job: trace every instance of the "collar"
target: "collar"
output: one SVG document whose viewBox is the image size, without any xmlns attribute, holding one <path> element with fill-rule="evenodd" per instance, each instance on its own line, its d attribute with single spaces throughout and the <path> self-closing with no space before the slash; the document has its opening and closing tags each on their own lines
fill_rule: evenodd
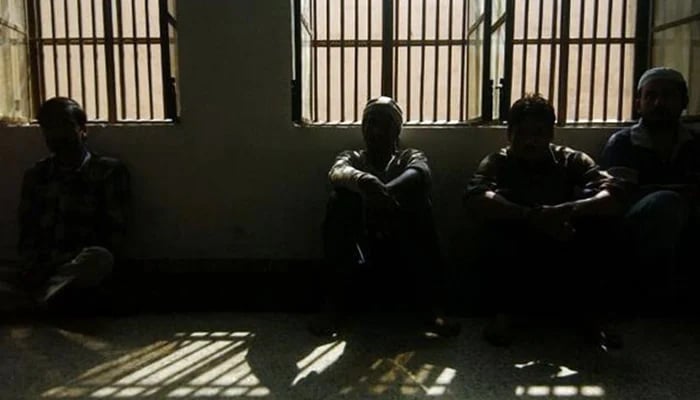
<svg viewBox="0 0 700 400">
<path fill-rule="evenodd" d="M 555 143 L 549 143 L 548 148 L 549 157 L 541 160 L 533 161 L 532 164 L 549 164 L 556 165 L 558 162 L 555 152 Z M 510 145 L 505 148 L 505 153 L 509 158 L 513 157 L 515 159 L 512 154 Z M 531 163 L 530 161 L 526 163 Z"/>
<path fill-rule="evenodd" d="M 59 167 L 56 161 L 55 154 L 51 158 L 51 162 L 49 166 L 49 175 L 52 175 L 58 171 L 67 172 L 81 172 L 90 160 L 91 160 L 92 156 L 91 152 L 85 147 L 85 153 L 82 160 L 80 164 L 77 168 L 70 170 Z"/>
</svg>

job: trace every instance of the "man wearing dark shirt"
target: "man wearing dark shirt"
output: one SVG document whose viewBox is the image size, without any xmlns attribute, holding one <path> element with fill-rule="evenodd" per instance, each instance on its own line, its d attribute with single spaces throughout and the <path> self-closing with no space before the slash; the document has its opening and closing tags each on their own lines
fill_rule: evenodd
<svg viewBox="0 0 700 400">
<path fill-rule="evenodd" d="M 482 223 L 481 237 L 483 241 L 484 255 L 480 264 L 490 270 L 494 308 L 500 313 L 484 332 L 485 338 L 493 344 L 506 345 L 511 339 L 509 312 L 520 312 L 555 308 L 560 304 L 583 302 L 585 307 L 593 307 L 586 301 L 593 299 L 596 288 L 602 284 L 596 277 L 603 254 L 597 234 L 603 216 L 615 215 L 620 207 L 615 195 L 619 189 L 613 179 L 599 168 L 593 160 L 585 153 L 551 143 L 554 132 L 555 113 L 548 101 L 539 95 L 528 95 L 514 103 L 509 112 L 508 125 L 509 146 L 486 157 L 477 168 L 466 190 L 465 205 Z M 595 335 L 602 334 L 596 325 Z"/>
<path fill-rule="evenodd" d="M 430 195 L 431 173 L 426 155 L 418 149 L 399 148 L 399 137 L 403 121 L 402 110 L 392 98 L 382 96 L 369 101 L 363 110 L 362 130 L 366 149 L 341 152 L 336 158 L 328 174 L 333 190 L 324 222 L 324 252 L 328 267 L 333 270 L 329 285 L 334 285 L 332 302 L 335 308 L 341 303 L 366 300 L 368 284 L 374 282 L 372 300 L 379 294 L 392 293 L 394 297 L 412 299 L 419 286 L 424 288 L 422 296 L 433 308 L 429 323 L 436 334 L 453 335 L 458 332 L 458 325 L 447 323 L 437 308 L 442 291 L 436 283 L 442 276 L 440 254 L 432 213 Z M 329 333 L 336 328 L 337 313 L 331 313 L 326 320 L 320 319 L 310 327 L 316 333 Z"/>
<path fill-rule="evenodd" d="M 38 117 L 42 132 L 51 155 L 37 163 L 25 173 L 22 187 L 19 214 L 20 233 L 18 249 L 23 266 L 20 283 L 36 296 L 36 300 L 44 302 L 66 288 L 93 288 L 104 282 L 111 274 L 115 258 L 120 252 L 126 228 L 126 220 L 130 194 L 129 175 L 124 165 L 118 160 L 98 155 L 90 151 L 86 145 L 86 115 L 79 105 L 71 99 L 58 97 L 46 101 L 41 107 Z"/>
<path fill-rule="evenodd" d="M 697 220 L 698 188 L 700 181 L 700 135 L 686 127 L 680 121 L 681 114 L 688 104 L 688 88 L 684 77 L 677 71 L 670 68 L 656 67 L 645 72 L 638 83 L 637 90 L 636 107 L 641 117 L 638 123 L 612 135 L 603 151 L 602 164 L 611 173 L 634 184 L 636 189 L 626 216 L 632 259 L 635 271 L 629 275 L 642 290 L 645 297 L 653 301 L 659 300 L 673 293 L 674 280 L 679 279 L 676 269 L 683 242 L 689 239 L 693 220 Z"/>
</svg>

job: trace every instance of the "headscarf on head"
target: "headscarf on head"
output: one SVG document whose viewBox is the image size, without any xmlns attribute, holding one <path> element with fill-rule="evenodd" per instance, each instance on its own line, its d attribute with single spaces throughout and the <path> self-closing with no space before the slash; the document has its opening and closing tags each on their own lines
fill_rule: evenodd
<svg viewBox="0 0 700 400">
<path fill-rule="evenodd" d="M 643 86 L 652 81 L 660 79 L 669 81 L 680 84 L 687 90 L 687 83 L 685 79 L 682 74 L 678 71 L 674 69 L 667 67 L 654 67 L 644 72 L 640 78 L 637 86 L 637 90 L 641 90 Z"/>
<path fill-rule="evenodd" d="M 403 112 L 399 106 L 392 98 L 385 96 L 382 96 L 372 99 L 367 102 L 363 112 L 362 121 L 364 126 L 366 118 L 372 113 L 381 113 L 390 117 L 400 132 L 403 121 Z"/>
</svg>

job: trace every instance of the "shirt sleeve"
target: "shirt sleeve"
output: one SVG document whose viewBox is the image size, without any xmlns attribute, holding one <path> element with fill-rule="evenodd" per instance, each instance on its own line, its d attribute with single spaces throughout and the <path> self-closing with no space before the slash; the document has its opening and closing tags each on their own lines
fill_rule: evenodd
<svg viewBox="0 0 700 400">
<path fill-rule="evenodd" d="M 357 163 L 359 159 L 359 154 L 355 151 L 344 151 L 337 156 L 328 174 L 329 180 L 332 186 L 337 187 L 345 188 L 355 192 L 359 192 L 358 184 L 361 178 L 368 173 L 364 172 L 357 168 Z"/>
<path fill-rule="evenodd" d="M 406 168 L 412 168 L 418 170 L 422 175 L 426 189 L 431 186 L 432 178 L 432 174 L 429 166 L 428 159 L 424 152 L 415 149 L 411 149 L 408 154 L 407 158 Z"/>
<path fill-rule="evenodd" d="M 568 165 L 568 169 L 575 184 L 581 188 L 586 196 L 592 196 L 604 190 L 614 193 L 618 193 L 624 190 L 624 185 L 619 180 L 600 168 L 592 158 L 583 152 L 575 151 L 569 156 Z"/>
</svg>

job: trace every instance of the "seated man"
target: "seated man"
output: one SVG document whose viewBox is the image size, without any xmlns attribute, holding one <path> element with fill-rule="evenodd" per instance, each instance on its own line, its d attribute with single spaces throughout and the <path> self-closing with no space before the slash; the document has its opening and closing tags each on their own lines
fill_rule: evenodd
<svg viewBox="0 0 700 400">
<path fill-rule="evenodd" d="M 614 195 L 616 187 L 613 180 L 599 168 L 591 158 L 584 153 L 551 143 L 554 131 L 555 111 L 548 101 L 539 95 L 529 95 L 513 103 L 509 113 L 507 134 L 509 146 L 486 157 L 475 172 L 466 190 L 465 205 L 482 223 L 479 238 L 484 242 L 480 248 L 484 254 L 478 265 L 487 269 L 490 293 L 494 299 L 493 306 L 498 313 L 496 319 L 484 330 L 485 339 L 495 345 L 508 345 L 512 339 L 509 312 L 535 312 L 552 309 L 563 304 L 566 312 L 574 303 L 579 312 L 581 307 L 592 309 L 596 318 L 602 305 L 592 304 L 598 288 L 603 282 L 596 280 L 606 253 L 602 248 L 606 241 L 599 236 L 601 224 L 607 221 L 602 217 L 616 214 L 620 208 Z M 591 327 L 596 342 L 605 337 L 596 324 Z"/>
<path fill-rule="evenodd" d="M 641 117 L 638 123 L 612 135 L 603 151 L 602 164 L 610 173 L 635 184 L 637 189 L 626 215 L 629 243 L 633 251 L 632 257 L 635 270 L 628 275 L 642 291 L 644 297 L 655 302 L 675 292 L 673 280 L 683 279 L 676 273 L 679 251 L 683 252 L 682 242 L 691 244 L 692 220 L 697 221 L 698 187 L 700 180 L 700 135 L 683 126 L 680 120 L 681 114 L 688 104 L 688 88 L 684 78 L 678 71 L 669 68 L 657 67 L 646 71 L 639 80 L 637 87 L 636 107 Z M 686 274 L 693 273 L 689 268 Z"/>
<path fill-rule="evenodd" d="M 97 155 L 87 148 L 86 114 L 76 102 L 70 99 L 58 97 L 45 101 L 39 112 L 38 121 L 48 148 L 52 154 L 39 162 L 26 172 L 23 181 L 19 211 L 20 236 L 18 248 L 23 267 L 19 283 L 32 294 L 39 303 L 46 302 L 60 291 L 69 288 L 93 288 L 104 282 L 110 275 L 124 236 L 130 192 L 129 175 L 124 165 L 118 160 Z"/>
<path fill-rule="evenodd" d="M 363 113 L 362 130 L 366 150 L 345 151 L 338 155 L 328 175 L 333 189 L 324 224 L 324 254 L 334 279 L 329 284 L 334 294 L 333 303 L 352 301 L 356 303 L 392 291 L 399 304 L 414 298 L 418 282 L 429 289 L 420 296 L 433 306 L 440 302 L 438 298 L 441 294 L 436 284 L 441 268 L 438 242 L 431 210 L 430 189 L 431 172 L 425 155 L 417 149 L 400 149 L 398 145 L 402 124 L 402 111 L 392 98 L 381 97 L 368 101 Z M 457 326 L 448 324 L 436 313 L 431 321 L 439 334 L 452 335 L 457 333 Z M 322 327 L 317 324 L 317 333 L 334 329 L 329 323 Z M 376 283 L 373 291 L 361 290 L 372 283 Z M 400 287 L 404 293 L 395 289 Z"/>
</svg>

